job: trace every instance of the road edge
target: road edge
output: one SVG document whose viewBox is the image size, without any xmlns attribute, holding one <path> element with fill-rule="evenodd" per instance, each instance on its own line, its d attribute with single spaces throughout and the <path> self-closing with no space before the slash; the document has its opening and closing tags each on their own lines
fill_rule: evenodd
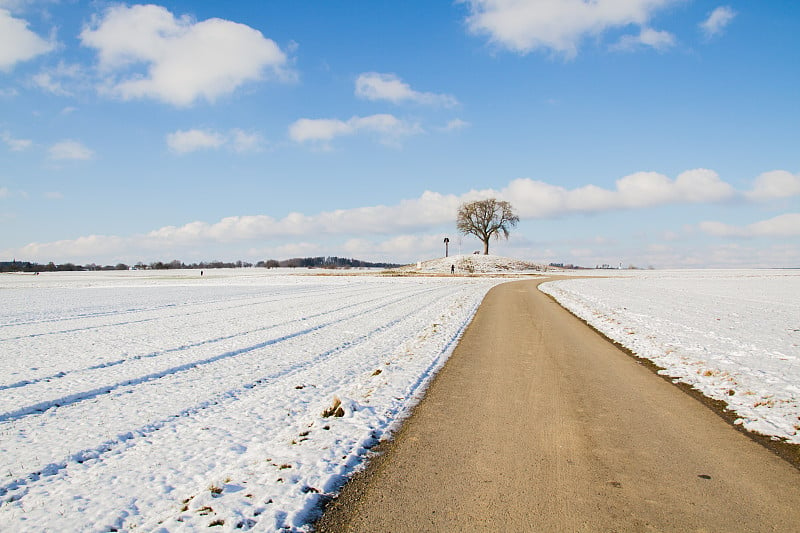
<svg viewBox="0 0 800 533">
<path fill-rule="evenodd" d="M 800 471 L 800 444 L 793 444 L 779 438 L 750 431 L 735 422 L 741 417 L 733 410 L 728 408 L 728 404 L 722 400 L 711 398 L 692 386 L 664 373 L 665 369 L 657 365 L 652 361 L 637 354 L 610 337 L 560 303 L 555 297 L 540 290 L 546 296 L 600 336 L 662 379 L 668 382 L 704 405 L 738 431 L 787 462 Z M 558 280 L 550 279 L 537 284 L 537 291 L 542 283 Z M 563 277 L 560 279 L 575 279 L 573 278 Z"/>
</svg>

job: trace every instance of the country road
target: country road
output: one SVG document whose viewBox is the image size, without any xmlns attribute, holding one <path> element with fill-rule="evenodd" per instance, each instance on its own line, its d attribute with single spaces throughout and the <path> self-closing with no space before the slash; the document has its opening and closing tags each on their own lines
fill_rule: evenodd
<svg viewBox="0 0 800 533">
<path fill-rule="evenodd" d="M 490 291 L 462 340 L 409 419 L 364 472 L 351 481 L 316 526 L 319 531 L 791 531 L 800 525 L 800 471 L 730 426 L 706 406 L 659 377 L 586 326 L 537 289 L 538 280 L 503 284 Z"/>
</svg>

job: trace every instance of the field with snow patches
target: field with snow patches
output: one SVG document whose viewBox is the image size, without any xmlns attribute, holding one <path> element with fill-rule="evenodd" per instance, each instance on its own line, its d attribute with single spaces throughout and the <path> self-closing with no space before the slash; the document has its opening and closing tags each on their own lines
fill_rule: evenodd
<svg viewBox="0 0 800 533">
<path fill-rule="evenodd" d="M 202 278 L 197 271 L 13 274 L 0 275 L 0 530 L 13 531 L 207 530 L 242 531 L 304 530 L 326 494 L 336 490 L 380 437 L 386 434 L 419 396 L 430 377 L 445 360 L 488 289 L 503 280 L 492 279 L 269 275 L 262 269 L 207 271 Z M 338 396 L 344 416 L 321 416 Z"/>
<path fill-rule="evenodd" d="M 698 270 L 694 271 L 671 271 L 611 272 L 613 278 L 578 279 L 546 283 L 540 288 L 574 313 L 620 344 L 664 369 L 662 373 L 689 384 L 711 398 L 725 401 L 735 412 L 746 429 L 800 444 L 800 270 Z"/>
</svg>

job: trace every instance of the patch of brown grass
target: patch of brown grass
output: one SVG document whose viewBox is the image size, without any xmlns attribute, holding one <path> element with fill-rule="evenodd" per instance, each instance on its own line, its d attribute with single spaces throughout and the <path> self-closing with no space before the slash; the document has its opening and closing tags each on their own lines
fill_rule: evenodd
<svg viewBox="0 0 800 533">
<path fill-rule="evenodd" d="M 322 415 L 324 418 L 328 418 L 332 416 L 337 417 L 343 417 L 345 413 L 343 408 L 341 405 L 341 400 L 336 396 L 334 396 L 332 405 L 323 411 Z"/>
</svg>

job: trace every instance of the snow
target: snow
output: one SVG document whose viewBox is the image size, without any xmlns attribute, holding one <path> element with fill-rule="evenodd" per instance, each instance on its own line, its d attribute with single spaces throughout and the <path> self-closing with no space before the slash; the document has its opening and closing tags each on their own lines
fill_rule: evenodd
<svg viewBox="0 0 800 533">
<path fill-rule="evenodd" d="M 0 357 L 0 521 L 4 530 L 23 531 L 197 530 L 232 531 L 306 530 L 325 496 L 332 494 L 363 461 L 370 448 L 393 429 L 419 397 L 431 377 L 447 358 L 486 292 L 502 278 L 341 276 L 289 275 L 257 268 L 222 271 L 105 272 L 0 275 Z M 322 417 L 336 397 L 342 404 L 343 416 Z"/>
<path fill-rule="evenodd" d="M 662 368 L 662 373 L 694 387 L 709 397 L 726 402 L 739 418 L 737 422 L 751 431 L 800 444 L 800 270 L 731 270 L 719 271 L 699 270 L 695 271 L 625 271 L 609 272 L 614 278 L 573 279 L 545 283 L 539 287 L 568 309 L 610 338 Z"/>
<path fill-rule="evenodd" d="M 507 273 L 515 275 L 527 273 L 538 273 L 547 269 L 544 265 L 495 255 L 471 254 L 467 255 L 458 255 L 423 261 L 395 269 L 396 272 L 431 274 L 451 274 L 451 267 L 455 267 L 455 274 L 461 275 L 480 274 L 498 274 Z"/>
<path fill-rule="evenodd" d="M 455 256 L 398 269 L 393 276 L 320 271 L 245 269 L 192 271 L 14 274 L 0 275 L 0 492 L 0 529 L 18 531 L 206 531 L 242 531 L 307 530 L 321 505 L 363 462 L 370 448 L 397 426 L 451 352 L 486 292 L 507 277 L 448 275 L 455 259 L 461 274 L 539 272 L 540 266 L 492 256 Z M 746 428 L 800 444 L 800 271 L 760 270 L 752 271 L 602 271 L 611 278 L 575 279 L 546 283 L 541 288 L 604 333 L 709 396 L 726 401 Z M 322 417 L 337 398 L 344 416 Z M 407 275 L 422 271 L 435 276 Z"/>
</svg>

